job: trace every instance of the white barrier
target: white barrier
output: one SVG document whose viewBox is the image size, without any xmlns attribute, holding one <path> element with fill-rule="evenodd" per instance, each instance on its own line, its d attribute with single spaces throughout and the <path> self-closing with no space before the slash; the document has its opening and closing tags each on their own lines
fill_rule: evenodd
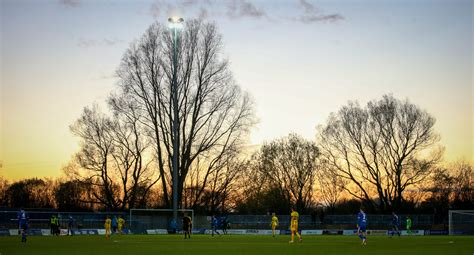
<svg viewBox="0 0 474 255">
<path fill-rule="evenodd" d="M 321 235 L 323 234 L 323 230 L 302 230 L 301 233 L 303 235 Z"/>
<path fill-rule="evenodd" d="M 272 230 L 252 229 L 231 229 L 227 230 L 228 235 L 229 234 L 242 235 L 272 235 Z M 204 233 L 205 234 L 211 234 L 212 232 L 212 230 L 210 229 L 206 229 Z M 223 234 L 223 232 L 221 229 L 217 229 L 217 231 L 219 234 Z M 280 230 L 276 230 L 276 234 L 280 234 Z"/>
<path fill-rule="evenodd" d="M 343 230 L 343 235 L 355 235 L 357 231 L 358 230 Z"/>
<path fill-rule="evenodd" d="M 377 236 L 381 236 L 388 235 L 388 230 L 367 230 L 367 235 Z"/>
<path fill-rule="evenodd" d="M 268 229 L 231 229 L 227 230 L 227 234 L 238 235 L 272 235 L 272 230 Z M 105 229 L 82 229 L 80 230 L 74 230 L 74 235 L 105 235 Z M 315 229 L 309 230 L 301 230 L 301 235 L 320 235 L 327 234 L 326 232 L 327 230 Z M 367 230 L 367 235 L 372 236 L 385 236 L 390 235 L 391 232 L 388 230 Z M 422 236 L 426 234 L 425 230 L 413 230 L 409 233 L 405 230 L 401 230 L 400 233 L 404 236 Z M 50 236 L 50 229 L 33 229 L 29 230 L 29 234 L 34 235 Z M 165 229 L 147 229 L 145 233 L 152 235 L 163 235 L 168 234 L 168 231 Z M 337 230 L 337 234 L 342 235 L 348 236 L 352 235 L 356 235 L 357 230 L 354 229 L 344 230 Z M 18 229 L 5 229 L 5 232 L 9 233 L 10 236 L 19 236 Z M 276 235 L 282 235 L 289 234 L 289 231 L 285 230 L 276 230 Z M 65 229 L 61 229 L 61 235 L 65 235 L 68 231 Z M 211 234 L 211 229 L 206 229 L 203 234 Z M 193 233 L 196 234 L 203 233 L 198 230 L 194 230 Z M 336 230 L 329 230 L 329 233 L 330 234 L 335 234 Z M 219 234 L 223 234 L 223 230 L 218 229 Z"/>
<path fill-rule="evenodd" d="M 41 229 L 41 232 L 43 236 L 50 236 L 51 234 L 51 230 L 49 229 Z"/>
<path fill-rule="evenodd" d="M 148 234 L 168 234 L 168 231 L 165 229 L 147 229 L 146 232 Z"/>
<path fill-rule="evenodd" d="M 226 231 L 230 234 L 234 234 L 241 235 L 246 234 L 246 230 L 244 229 L 230 229 Z"/>
<path fill-rule="evenodd" d="M 406 230 L 402 230 L 401 233 L 402 236 L 421 236 L 425 235 L 425 231 L 423 230 L 411 230 L 411 231 L 409 234 Z"/>
</svg>

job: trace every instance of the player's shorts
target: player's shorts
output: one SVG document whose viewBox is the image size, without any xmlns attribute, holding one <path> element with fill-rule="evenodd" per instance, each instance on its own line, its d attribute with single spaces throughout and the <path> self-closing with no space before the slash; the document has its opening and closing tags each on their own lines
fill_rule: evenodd
<svg viewBox="0 0 474 255">
<path fill-rule="evenodd" d="M 111 228 L 109 227 L 105 227 L 106 232 L 110 232 Z"/>
<path fill-rule="evenodd" d="M 23 230 L 27 230 L 28 228 L 28 224 L 26 223 L 21 223 L 20 225 L 20 229 Z"/>
<path fill-rule="evenodd" d="M 188 231 L 190 229 L 190 225 L 188 224 L 184 224 L 183 226 L 183 230 L 186 231 Z"/>
<path fill-rule="evenodd" d="M 290 229 L 291 231 L 296 232 L 298 231 L 298 224 L 296 223 L 292 223 Z"/>
<path fill-rule="evenodd" d="M 366 232 L 366 226 L 364 225 L 360 225 L 362 226 L 359 226 L 360 231 L 362 232 Z"/>
<path fill-rule="evenodd" d="M 278 227 L 277 226 L 277 224 L 276 223 L 272 223 L 271 227 L 274 228 Z"/>
</svg>

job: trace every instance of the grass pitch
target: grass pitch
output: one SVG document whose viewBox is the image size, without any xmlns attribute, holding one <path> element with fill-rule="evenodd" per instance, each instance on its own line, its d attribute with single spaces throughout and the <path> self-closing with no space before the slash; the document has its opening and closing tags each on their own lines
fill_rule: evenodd
<svg viewBox="0 0 474 255">
<path fill-rule="evenodd" d="M 52 255 L 85 255 L 89 254 L 108 255 L 131 255 L 138 254 L 142 255 L 161 254 L 166 255 L 181 254 L 185 255 L 218 254 L 226 255 L 241 254 L 249 255 L 308 254 L 334 255 L 338 254 L 353 255 L 361 254 L 365 255 L 380 254 L 412 255 L 419 254 L 437 255 L 446 254 L 461 254 L 470 255 L 474 254 L 474 236 L 455 237 L 449 236 L 408 236 L 390 238 L 385 236 L 368 236 L 368 246 L 361 246 L 357 236 L 303 236 L 303 242 L 288 244 L 289 236 L 278 236 L 274 238 L 270 236 L 231 235 L 210 237 L 209 235 L 195 235 L 190 239 L 184 240 L 182 236 L 166 235 L 140 235 L 120 236 L 116 235 L 107 241 L 104 236 L 72 236 L 50 237 L 34 236 L 28 237 L 28 243 L 20 243 L 20 237 L 0 237 L 0 255 Z"/>
</svg>

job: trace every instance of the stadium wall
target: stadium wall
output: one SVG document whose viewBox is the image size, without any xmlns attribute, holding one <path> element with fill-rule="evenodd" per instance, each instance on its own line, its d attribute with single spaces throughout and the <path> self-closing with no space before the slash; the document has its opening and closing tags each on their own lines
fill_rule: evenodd
<svg viewBox="0 0 474 255">
<path fill-rule="evenodd" d="M 99 212 L 93 213 L 71 212 L 60 212 L 50 211 L 44 212 L 28 211 L 30 222 L 30 235 L 49 235 L 49 220 L 52 214 L 59 215 L 61 228 L 63 229 L 62 234 L 66 232 L 68 218 L 70 214 L 75 220 L 74 229 L 74 234 L 80 235 L 89 234 L 101 234 L 103 228 L 104 220 L 107 215 L 122 215 L 126 221 L 126 227 L 123 229 L 128 232 L 129 220 L 128 213 L 118 212 Z M 356 215 L 326 215 L 322 216 L 306 215 L 301 215 L 299 225 L 304 235 L 334 234 L 341 235 L 354 234 L 356 221 Z M 225 216 L 230 224 L 228 234 L 269 234 L 271 215 L 227 215 Z M 416 235 L 428 234 L 432 235 L 447 234 L 447 224 L 438 225 L 434 225 L 433 215 L 412 215 L 413 225 L 417 230 Z M 18 232 L 17 211 L 0 211 L 0 235 L 11 235 Z M 378 230 L 382 231 L 378 234 L 386 234 L 391 222 L 391 215 L 368 215 L 368 227 L 370 234 L 375 234 Z M 138 222 L 133 222 L 130 233 L 137 234 L 165 234 L 169 232 L 169 226 L 148 227 L 150 222 L 139 222 L 144 226 L 142 231 L 134 231 L 133 227 Z M 210 216 L 195 216 L 193 220 L 193 232 L 204 234 L 209 233 L 210 225 Z M 288 230 L 290 219 L 290 215 L 279 215 L 279 234 L 289 234 Z M 406 215 L 399 215 L 401 220 L 402 229 L 404 229 L 404 223 L 406 219 Z M 177 229 L 181 230 L 181 221 L 178 221 Z"/>
</svg>

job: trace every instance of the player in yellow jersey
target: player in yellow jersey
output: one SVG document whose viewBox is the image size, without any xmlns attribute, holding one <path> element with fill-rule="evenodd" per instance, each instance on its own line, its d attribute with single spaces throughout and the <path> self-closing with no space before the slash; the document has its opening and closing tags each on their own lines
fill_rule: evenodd
<svg viewBox="0 0 474 255">
<path fill-rule="evenodd" d="M 298 236 L 300 243 L 302 240 L 302 238 L 298 231 L 298 223 L 299 215 L 294 208 L 292 208 L 291 217 L 291 222 L 290 226 L 291 234 L 291 240 L 288 242 L 293 243 L 294 241 L 294 236 L 295 234 Z"/>
<path fill-rule="evenodd" d="M 271 224 L 272 232 L 272 236 L 275 237 L 276 228 L 277 228 L 279 223 L 278 219 L 275 214 L 276 213 L 272 213 Z"/>
<path fill-rule="evenodd" d="M 107 239 L 111 238 L 110 237 L 111 231 L 111 221 L 110 216 L 107 216 L 105 222 L 104 226 L 105 230 L 105 234 Z"/>
<path fill-rule="evenodd" d="M 125 223 L 125 221 L 120 214 L 119 217 L 117 221 L 118 225 L 118 228 L 117 229 L 119 234 L 122 234 L 123 233 L 122 230 Z"/>
</svg>

